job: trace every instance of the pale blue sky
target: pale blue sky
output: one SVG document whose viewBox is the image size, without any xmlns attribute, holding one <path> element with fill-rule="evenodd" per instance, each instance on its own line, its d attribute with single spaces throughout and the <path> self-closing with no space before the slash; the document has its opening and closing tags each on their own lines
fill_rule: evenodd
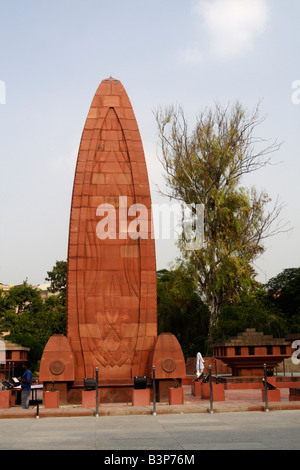
<svg viewBox="0 0 300 470">
<path fill-rule="evenodd" d="M 262 98 L 261 112 L 268 117 L 259 129 L 261 137 L 284 142 L 279 152 L 274 155 L 274 163 L 281 162 L 252 176 L 248 183 L 265 189 L 274 200 L 278 197 L 285 206 L 282 216 L 294 230 L 268 240 L 266 252 L 256 264 L 260 280 L 265 281 L 285 268 L 300 266 L 300 225 L 299 204 L 300 144 L 299 140 L 300 104 L 292 103 L 292 83 L 300 79 L 300 5 L 299 0 L 157 0 L 148 1 L 140 0 L 46 0 L 0 1 L 0 79 L 6 86 L 5 104 L 0 104 L 0 157 L 1 161 L 0 210 L 0 282 L 17 284 L 27 278 L 30 283 L 43 283 L 47 272 L 59 259 L 66 259 L 71 195 L 79 142 L 90 103 L 100 82 L 109 75 L 121 80 L 133 105 L 143 140 L 154 204 L 162 200 L 155 192 L 155 183 L 162 184 L 162 169 L 157 158 L 157 134 L 153 111 L 158 105 L 182 104 L 192 125 L 197 114 L 206 106 L 212 106 L 216 100 L 225 105 L 237 99 L 251 110 Z M 173 244 L 166 241 L 157 241 L 157 268 L 167 267 L 177 253 Z"/>
</svg>

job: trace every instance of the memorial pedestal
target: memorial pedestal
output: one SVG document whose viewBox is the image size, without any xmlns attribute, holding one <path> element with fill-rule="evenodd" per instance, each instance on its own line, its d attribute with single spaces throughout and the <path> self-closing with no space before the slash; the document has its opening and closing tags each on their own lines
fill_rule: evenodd
<svg viewBox="0 0 300 470">
<path fill-rule="evenodd" d="M 3 390 L 5 391 L 0 391 L 0 409 L 6 409 L 10 407 L 10 398 L 11 392 L 8 390 Z"/>
<path fill-rule="evenodd" d="M 183 388 L 170 388 L 169 391 L 169 404 L 172 405 L 183 405 L 184 403 L 184 399 Z"/>
<path fill-rule="evenodd" d="M 224 384 L 217 384 L 213 383 L 212 385 L 213 395 L 213 401 L 225 401 L 225 391 Z M 202 383 L 201 386 L 201 398 L 204 399 L 210 399 L 210 384 L 208 383 Z"/>
<path fill-rule="evenodd" d="M 280 402 L 281 400 L 281 395 L 280 390 L 276 389 L 277 390 L 269 390 L 267 391 L 268 397 L 268 402 Z M 265 401 L 265 389 L 263 389 L 262 392 L 262 401 Z"/>
<path fill-rule="evenodd" d="M 46 392 L 44 392 L 43 401 L 44 403 L 44 407 L 47 409 L 52 409 L 59 408 L 59 392 L 57 391 L 50 392 L 48 391 Z"/>
<path fill-rule="evenodd" d="M 150 406 L 150 389 L 135 390 L 135 388 L 132 392 L 132 405 L 135 406 Z"/>
<path fill-rule="evenodd" d="M 96 390 L 83 390 L 82 393 L 82 407 L 85 408 L 96 408 Z M 98 406 L 100 403 L 100 392 L 98 392 Z"/>
</svg>

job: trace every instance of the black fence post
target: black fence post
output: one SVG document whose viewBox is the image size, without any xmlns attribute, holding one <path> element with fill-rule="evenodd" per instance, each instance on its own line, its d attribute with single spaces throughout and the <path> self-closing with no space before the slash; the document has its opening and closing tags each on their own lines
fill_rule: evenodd
<svg viewBox="0 0 300 470">
<path fill-rule="evenodd" d="M 36 418 L 37 419 L 39 419 L 39 403 L 37 400 Z"/>
<path fill-rule="evenodd" d="M 211 365 L 209 365 L 209 380 L 210 396 L 210 414 L 213 414 L 213 391 L 212 380 L 212 376 Z"/>
<path fill-rule="evenodd" d="M 98 398 L 99 394 L 98 379 L 98 367 L 96 367 L 96 412 L 95 416 L 98 417 L 99 417 L 99 411 L 98 406 L 99 408 Z"/>
<path fill-rule="evenodd" d="M 35 399 L 37 408 L 36 409 L 36 419 L 39 419 L 39 403 L 37 395 L 37 389 L 35 389 Z"/>
<path fill-rule="evenodd" d="M 265 394 L 265 412 L 267 412 L 269 411 L 268 404 L 268 394 L 267 377 L 267 367 L 265 363 L 264 366 L 264 378 Z"/>
<path fill-rule="evenodd" d="M 153 410 L 152 415 L 155 416 L 156 416 L 156 386 L 155 371 L 155 367 L 154 365 L 152 369 L 153 373 Z"/>
</svg>

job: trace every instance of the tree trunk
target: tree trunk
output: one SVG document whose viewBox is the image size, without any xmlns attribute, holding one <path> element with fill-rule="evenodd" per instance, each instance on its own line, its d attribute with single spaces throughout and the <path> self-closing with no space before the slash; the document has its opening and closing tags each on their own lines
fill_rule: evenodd
<svg viewBox="0 0 300 470">
<path fill-rule="evenodd" d="M 217 324 L 217 321 L 220 314 L 220 303 L 217 297 L 218 296 L 213 296 L 210 300 L 210 319 L 208 337 L 208 343 L 209 347 L 212 345 L 213 341 L 213 332 Z"/>
</svg>

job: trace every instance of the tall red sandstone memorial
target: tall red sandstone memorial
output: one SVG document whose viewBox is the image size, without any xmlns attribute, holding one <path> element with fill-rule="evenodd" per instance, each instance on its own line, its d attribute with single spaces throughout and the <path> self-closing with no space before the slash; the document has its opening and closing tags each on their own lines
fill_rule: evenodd
<svg viewBox="0 0 300 470">
<path fill-rule="evenodd" d="M 113 395 L 116 391 L 132 387 L 134 376 L 149 376 L 157 338 L 157 312 L 155 244 L 152 229 L 151 198 L 143 146 L 133 110 L 125 90 L 120 81 L 110 78 L 102 81 L 93 99 L 82 134 L 75 175 L 71 208 L 68 257 L 67 294 L 67 336 L 55 335 L 47 342 L 41 362 L 40 380 L 46 383 L 61 382 L 61 392 L 71 399 L 82 386 L 84 378 L 93 377 L 97 366 L 102 389 Z M 169 357 L 172 351 L 165 351 L 166 357 L 161 356 L 161 360 L 174 361 L 173 372 L 182 359 L 181 352 L 176 351 L 175 360 Z"/>
</svg>

